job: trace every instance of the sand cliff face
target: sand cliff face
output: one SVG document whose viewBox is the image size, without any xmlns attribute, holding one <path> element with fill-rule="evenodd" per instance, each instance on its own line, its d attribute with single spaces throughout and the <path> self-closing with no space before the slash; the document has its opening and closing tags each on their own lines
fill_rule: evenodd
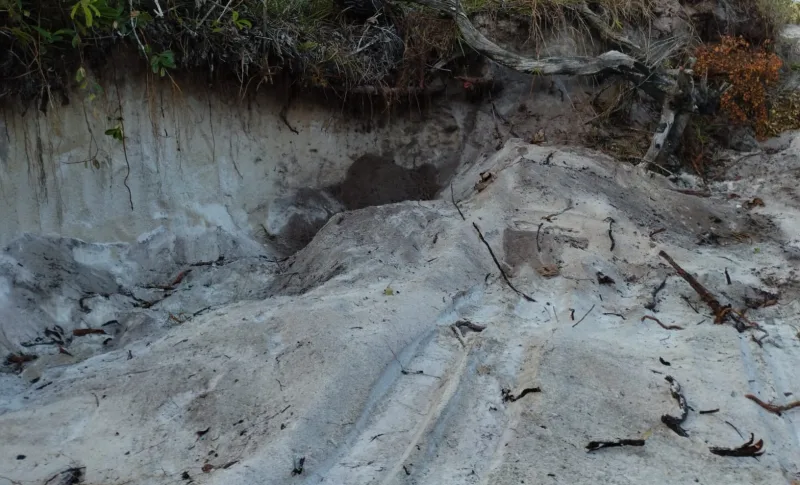
<svg viewBox="0 0 800 485">
<path fill-rule="evenodd" d="M 0 120 L 4 134 L 0 142 L 0 193 L 2 198 L 0 243 L 4 244 L 24 232 L 56 234 L 96 241 L 129 241 L 162 225 L 180 231 L 200 230 L 212 226 L 253 235 L 267 222 L 275 199 L 285 198 L 302 189 L 321 189 L 341 183 L 353 160 L 370 153 L 409 169 L 428 163 L 451 172 L 458 163 L 464 136 L 462 108 L 440 109 L 424 120 L 404 119 L 366 129 L 364 121 L 348 120 L 333 111 L 297 103 L 286 114 L 287 123 L 279 116 L 281 102 L 265 95 L 246 101 L 214 95 L 176 94 L 166 85 L 151 102 L 144 98 L 142 84 L 133 81 L 121 84 L 126 145 L 103 133 L 116 125 L 116 98 L 112 95 L 89 102 L 77 94 L 69 105 L 54 107 L 46 115 L 36 110 L 5 109 Z"/>
<path fill-rule="evenodd" d="M 146 100 L 138 83 L 121 84 L 126 145 L 103 133 L 115 125 L 116 95 L 54 108 L 47 114 L 4 110 L 0 152 L 0 414 L 0 483 L 175 484 L 261 485 L 299 483 L 361 484 L 654 483 L 792 483 L 800 474 L 798 431 L 791 411 L 776 417 L 743 396 L 781 403 L 797 398 L 800 236 L 800 136 L 794 132 L 764 143 L 758 153 L 732 154 L 730 168 L 698 196 L 699 181 L 687 175 L 670 181 L 587 149 L 555 143 L 581 137 L 578 88 L 564 93 L 540 83 L 532 101 L 527 83 L 512 83 L 490 104 L 447 101 L 420 115 L 369 125 L 299 101 L 281 117 L 282 103 L 265 96 L 241 105 L 221 96 L 176 95 L 169 90 Z M 667 253 L 726 305 L 742 310 L 765 331 L 718 325 L 699 295 L 658 254 Z M 714 456 L 708 446 L 738 447 L 753 433 L 767 451 L 759 460 Z M 679 382 L 690 408 L 680 436 L 662 422 L 663 414 L 680 415 L 667 375 Z M 645 439 L 646 445 L 585 452 L 590 440 Z"/>
<path fill-rule="evenodd" d="M 789 483 L 798 472 L 796 431 L 790 411 L 779 418 L 744 397 L 745 393 L 784 403 L 800 386 L 795 369 L 799 355 L 794 321 L 798 312 L 799 195 L 795 176 L 800 170 L 798 139 L 786 136 L 775 153 L 742 159 L 708 198 L 676 192 L 670 183 L 591 152 L 534 146 L 512 139 L 495 155 L 458 171 L 450 190 L 435 199 L 367 207 L 334 215 L 303 249 L 286 260 L 273 258 L 258 242 L 218 229 L 214 235 L 195 240 L 160 229 L 130 243 L 101 244 L 35 235 L 16 239 L 3 254 L 0 267 L 1 351 L 38 356 L 20 365 L 9 361 L 0 375 L 0 423 L 6 451 L 0 458 L 4 479 L 36 483 L 80 472 L 83 483 L 171 483 L 188 480 L 207 484 L 362 483 L 546 483 L 554 478 L 568 483 L 719 483 Z M 687 283 L 659 256 L 664 250 L 726 304 L 743 309 L 770 334 L 713 324 L 709 310 Z M 738 447 L 751 433 L 765 442 L 766 453 L 758 460 L 714 456 L 708 446 Z M 678 380 L 691 408 L 682 426 L 688 437 L 680 436 L 661 422 L 662 414 L 680 415 L 666 375 Z M 587 454 L 584 448 L 591 440 L 646 439 L 644 447 L 615 448 Z M 512 292 L 476 231 L 476 225 L 515 287 L 534 301 Z M 494 175 L 480 192 L 473 187 L 483 171 Z M 645 314 L 683 330 L 666 330 Z M 462 324 L 465 319 L 486 328 L 477 332 Z M 80 334 L 87 328 L 104 330 L 104 334 Z M 758 196 L 765 206 L 744 204 Z M 716 415 L 696 412 L 718 408 Z"/>
</svg>

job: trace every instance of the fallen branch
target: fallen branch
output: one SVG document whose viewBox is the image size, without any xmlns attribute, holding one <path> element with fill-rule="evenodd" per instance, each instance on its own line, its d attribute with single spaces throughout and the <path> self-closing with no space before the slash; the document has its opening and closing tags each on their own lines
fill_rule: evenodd
<svg viewBox="0 0 800 485">
<path fill-rule="evenodd" d="M 683 327 L 678 326 L 674 325 L 666 325 L 663 323 L 657 318 L 652 316 L 646 315 L 641 318 L 642 322 L 646 320 L 652 320 L 659 324 L 661 327 L 667 330 L 683 330 Z"/>
<path fill-rule="evenodd" d="M 566 57 L 535 59 L 523 56 L 502 48 L 484 36 L 472 23 L 458 0 L 417 0 L 416 2 L 448 15 L 455 20 L 464 42 L 479 53 L 500 64 L 523 73 L 534 75 L 576 75 L 585 76 L 601 74 L 619 75 L 635 84 L 659 101 L 664 99 L 668 90 L 676 84 L 675 80 L 658 71 L 654 71 L 643 62 L 618 51 L 610 51 L 595 57 Z"/>
<path fill-rule="evenodd" d="M 608 234 L 609 238 L 611 242 L 610 251 L 613 252 L 615 247 L 615 242 L 612 231 L 612 228 L 615 221 L 614 219 L 609 217 L 607 219 L 609 223 Z"/>
<path fill-rule="evenodd" d="M 658 303 L 657 298 L 657 294 L 665 287 L 668 277 L 665 277 L 661 284 L 654 289 L 652 293 L 651 302 L 645 305 L 646 310 L 654 311 Z"/>
<path fill-rule="evenodd" d="M 761 439 L 754 443 L 754 435 L 751 433 L 750 439 L 744 444 L 737 448 L 711 447 L 708 449 L 713 453 L 720 456 L 743 457 L 756 457 L 761 455 L 764 453 L 763 446 L 763 440 Z"/>
<path fill-rule="evenodd" d="M 583 321 L 594 308 L 595 306 L 595 304 L 592 305 L 592 306 L 586 313 L 583 317 L 574 324 L 572 325 L 573 329 L 575 327 Z M 574 310 L 572 310 L 572 316 L 574 316 Z"/>
<path fill-rule="evenodd" d="M 542 390 L 538 387 L 531 388 L 525 388 L 518 394 L 516 396 L 511 394 L 511 389 L 503 389 L 501 392 L 503 402 L 514 402 L 520 399 L 526 395 L 530 393 L 538 393 Z"/>
<path fill-rule="evenodd" d="M 763 408 L 770 412 L 780 416 L 782 412 L 784 412 L 800 406 L 800 401 L 793 401 L 784 405 L 778 405 L 767 403 L 761 400 L 755 396 L 751 394 L 746 394 L 745 397 L 753 401 Z"/>
<path fill-rule="evenodd" d="M 82 328 L 80 329 L 72 329 L 73 336 L 82 336 L 96 334 L 106 334 L 105 330 L 101 329 L 89 328 Z"/>
<path fill-rule="evenodd" d="M 698 314 L 700 313 L 698 310 L 692 303 L 689 299 L 689 298 L 684 295 L 681 295 L 681 299 L 683 299 L 687 304 L 694 312 Z"/>
<path fill-rule="evenodd" d="M 536 237 L 537 251 L 539 253 L 541 253 L 540 236 L 540 232 L 544 222 L 540 223 L 537 229 Z"/>
<path fill-rule="evenodd" d="M 613 447 L 630 446 L 635 446 L 639 447 L 645 445 L 645 440 L 639 439 L 617 439 L 619 440 L 607 441 L 592 441 L 586 446 L 587 452 L 592 452 L 600 449 Z"/>
<path fill-rule="evenodd" d="M 658 254 L 667 261 L 683 279 L 687 281 L 692 288 L 697 292 L 703 302 L 707 304 L 717 319 L 726 310 L 713 295 L 691 275 L 675 262 L 667 253 L 662 250 Z"/>
<path fill-rule="evenodd" d="M 493 260 L 500 272 L 508 286 L 515 292 L 526 300 L 530 302 L 536 302 L 536 300 L 519 290 L 512 284 L 508 276 L 503 269 L 488 242 L 485 238 L 478 225 L 473 222 L 474 227 L 478 233 L 479 237 L 483 243 L 488 249 Z"/>
<path fill-rule="evenodd" d="M 728 306 L 723 307 L 715 297 L 701 284 L 674 261 L 667 253 L 662 250 L 658 254 L 667 261 L 683 279 L 687 281 L 690 285 L 698 294 L 703 302 L 707 304 L 712 311 L 715 317 L 715 324 L 722 324 L 726 317 L 731 317 L 735 321 L 737 330 L 742 333 L 748 327 L 757 329 L 767 333 L 759 325 L 748 320 L 742 313 L 732 309 Z"/>
<path fill-rule="evenodd" d="M 672 396 L 678 403 L 681 414 L 678 416 L 674 416 L 667 414 L 661 416 L 661 421 L 681 437 L 688 437 L 688 434 L 681 426 L 688 416 L 688 406 L 685 398 L 681 392 L 681 386 L 672 376 L 666 376 L 665 380 L 670 383 L 670 392 Z"/>
<path fill-rule="evenodd" d="M 452 182 L 450 183 L 451 193 L 451 199 L 453 204 L 457 210 L 463 221 L 467 220 L 466 219 L 464 215 L 455 200 Z"/>
</svg>

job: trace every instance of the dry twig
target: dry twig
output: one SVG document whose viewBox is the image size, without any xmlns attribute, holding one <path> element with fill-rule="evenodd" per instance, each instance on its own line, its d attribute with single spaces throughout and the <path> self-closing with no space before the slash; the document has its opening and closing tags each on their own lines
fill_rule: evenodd
<svg viewBox="0 0 800 485">
<path fill-rule="evenodd" d="M 595 304 L 592 305 L 592 306 L 586 313 L 583 317 L 574 324 L 572 325 L 573 329 L 575 327 L 583 321 L 594 308 L 595 306 Z M 572 310 L 572 314 L 574 317 L 574 310 Z"/>
<path fill-rule="evenodd" d="M 645 440 L 639 439 L 617 439 L 619 440 L 607 441 L 592 441 L 586 446 L 587 452 L 592 452 L 600 449 L 613 447 L 630 446 L 635 446 L 639 447 L 645 445 Z"/>
<path fill-rule="evenodd" d="M 659 324 L 661 327 L 667 330 L 683 330 L 683 327 L 678 326 L 674 325 L 666 325 L 663 323 L 657 318 L 652 316 L 646 315 L 641 318 L 641 321 L 650 320 L 652 320 Z"/>
<path fill-rule="evenodd" d="M 751 394 L 746 394 L 745 397 L 753 401 L 763 408 L 772 413 L 779 415 L 779 416 L 784 412 L 800 406 L 800 401 L 793 401 L 783 405 L 778 405 L 767 403 L 761 400 L 755 396 Z"/>
<path fill-rule="evenodd" d="M 510 288 L 519 295 L 523 297 L 527 301 L 532 302 L 536 302 L 536 300 L 519 290 L 512 284 L 508 276 L 503 269 L 493 251 L 491 247 L 481 231 L 477 224 L 473 222 L 474 227 L 478 233 L 480 239 L 489 251 L 492 258 L 500 272 L 505 281 Z"/>
</svg>

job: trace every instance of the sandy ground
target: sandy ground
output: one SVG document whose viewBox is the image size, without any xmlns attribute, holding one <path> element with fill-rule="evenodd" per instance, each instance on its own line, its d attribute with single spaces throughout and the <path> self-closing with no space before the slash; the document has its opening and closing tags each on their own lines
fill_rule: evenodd
<svg viewBox="0 0 800 485">
<path fill-rule="evenodd" d="M 117 484 L 496 484 L 539 483 L 790 484 L 800 478 L 800 432 L 796 409 L 776 416 L 743 396 L 750 394 L 782 404 L 800 398 L 797 267 L 800 260 L 800 138 L 787 138 L 774 154 L 745 157 L 731 168 L 730 182 L 714 184 L 711 198 L 680 193 L 673 184 L 593 153 L 538 147 L 512 139 L 494 156 L 461 171 L 439 200 L 372 207 L 335 216 L 305 249 L 286 261 L 274 262 L 255 245 L 222 234 L 190 240 L 156 232 L 129 246 L 29 237 L 13 243 L 0 260 L 0 351 L 36 353 L 40 358 L 0 373 L 0 485 L 58 483 Z M 769 334 L 720 325 L 695 291 L 658 254 L 664 251 L 724 303 L 743 310 Z M 681 414 L 666 377 L 676 379 L 689 408 L 682 437 L 663 423 L 661 416 Z M 759 458 L 715 456 L 709 447 L 739 447 L 753 434 L 765 451 Z M 646 444 L 586 451 L 589 441 L 642 438 Z M 526 297 L 512 291 L 475 230 L 476 224 L 514 286 Z M 107 335 L 71 336 L 73 328 L 105 328 Z M 466 320 L 485 327 L 479 332 L 451 325 Z M 486 170 L 493 175 L 480 192 L 473 187 Z M 665 330 L 645 314 L 682 330 Z M 60 338 L 64 345 L 36 345 Z M 747 208 L 755 196 L 765 204 Z"/>
</svg>

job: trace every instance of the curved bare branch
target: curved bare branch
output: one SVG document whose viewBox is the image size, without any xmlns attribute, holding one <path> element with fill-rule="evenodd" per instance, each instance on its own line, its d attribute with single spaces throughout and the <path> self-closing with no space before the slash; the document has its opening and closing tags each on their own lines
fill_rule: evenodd
<svg viewBox="0 0 800 485">
<path fill-rule="evenodd" d="M 517 54 L 499 46 L 484 36 L 472 23 L 458 0 L 411 0 L 443 13 L 453 18 L 466 44 L 481 54 L 498 63 L 515 70 L 534 75 L 576 75 L 581 76 L 603 74 L 611 74 L 618 75 L 633 82 L 650 95 L 659 100 L 663 100 L 666 94 L 675 84 L 675 80 L 660 72 L 652 70 L 642 62 L 622 52 L 610 51 L 595 57 L 581 56 L 535 59 Z M 635 45 L 628 41 L 629 45 Z"/>
</svg>

